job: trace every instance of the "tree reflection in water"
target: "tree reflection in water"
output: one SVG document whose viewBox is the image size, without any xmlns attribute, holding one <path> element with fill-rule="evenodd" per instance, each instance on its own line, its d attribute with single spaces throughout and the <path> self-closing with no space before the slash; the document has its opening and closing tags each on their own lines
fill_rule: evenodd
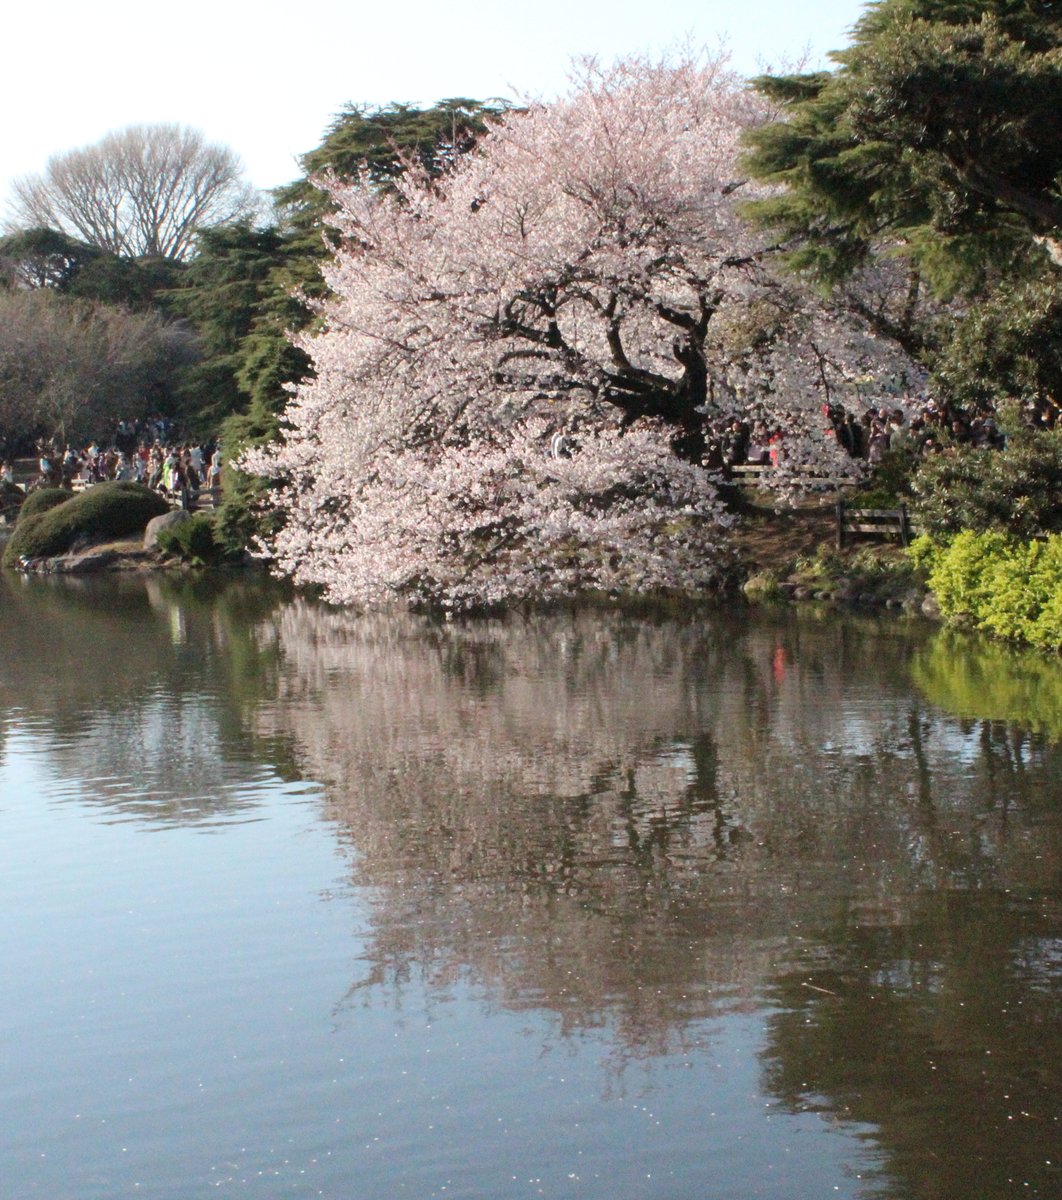
<svg viewBox="0 0 1062 1200">
<path fill-rule="evenodd" d="M 1062 1048 L 1062 754 L 1049 708 L 1062 689 L 1058 663 L 1011 662 L 994 650 L 899 622 L 711 611 L 683 616 L 584 611 L 463 624 L 345 614 L 250 587 L 139 581 L 77 587 L 6 580 L 0 600 L 5 623 L 0 698 L 10 726 L 33 729 L 55 763 L 96 761 L 93 803 L 121 818 L 184 824 L 230 818 L 254 807 L 254 794 L 225 787 L 253 762 L 276 774 L 322 781 L 325 811 L 349 859 L 350 881 L 369 906 L 368 946 L 345 1004 L 398 1002 L 411 979 L 438 995 L 467 982 L 491 1005 L 551 1014 L 558 1038 L 604 1029 L 619 1073 L 627 1062 L 687 1048 L 705 1036 L 705 1020 L 739 1008 L 765 1015 L 764 1087 L 790 1109 L 814 1109 L 870 1132 L 883 1154 L 882 1193 L 891 1197 L 1059 1195 L 1059 1059 Z"/>
<path fill-rule="evenodd" d="M 288 771 L 282 744 L 261 745 L 252 737 L 251 708 L 275 687 L 276 646 L 260 642 L 262 617 L 275 610 L 283 593 L 261 581 L 231 582 L 178 576 L 97 578 L 29 577 L 0 571 L 0 750 L 10 727 L 16 725 L 35 742 L 61 797 L 96 806 L 115 820 L 139 820 L 170 825 L 197 825 L 251 814 L 259 805 L 253 788 L 247 786 L 248 759 L 266 760 L 259 778 Z"/>
<path fill-rule="evenodd" d="M 463 626 L 352 617 L 294 604 L 280 618 L 283 665 L 271 732 L 288 731 L 302 770 L 327 781 L 328 810 L 351 854 L 353 881 L 373 896 L 372 939 L 353 997 L 416 977 L 440 990 L 470 978 L 494 1004 L 554 1012 L 561 1034 L 606 1024 L 622 1060 L 677 1050 L 702 1020 L 735 1005 L 773 1008 L 764 1073 L 769 1089 L 793 1108 L 817 1107 L 847 1121 L 872 1123 L 888 1158 L 890 1196 L 1002 1195 L 1019 1176 L 1039 1196 L 1061 1177 L 1047 1147 L 1059 1140 L 1060 879 L 1062 756 L 1054 741 L 986 720 L 955 721 L 911 694 L 908 670 L 926 632 L 897 625 L 822 623 L 791 617 L 744 627 L 721 615 L 654 621 L 595 611 Z M 990 1161 L 991 1188 L 974 1186 Z"/>
</svg>

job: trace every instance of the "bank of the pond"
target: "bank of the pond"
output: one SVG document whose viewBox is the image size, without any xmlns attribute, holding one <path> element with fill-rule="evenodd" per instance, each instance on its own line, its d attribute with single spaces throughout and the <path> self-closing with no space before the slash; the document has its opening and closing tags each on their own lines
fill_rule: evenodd
<svg viewBox="0 0 1062 1200">
<path fill-rule="evenodd" d="M 852 540 L 842 549 L 837 547 L 835 512 L 832 507 L 809 505 L 780 512 L 750 505 L 734 535 L 742 589 L 749 601 L 812 601 L 886 608 L 936 617 L 940 614 L 925 584 L 925 579 L 897 539 Z"/>
<path fill-rule="evenodd" d="M 899 543 L 879 540 L 837 549 L 835 517 L 832 506 L 811 503 L 781 511 L 749 503 L 733 533 L 736 569 L 731 576 L 734 591 L 740 590 L 749 601 L 814 601 L 888 608 L 937 615 L 923 582 Z M 84 574 L 107 571 L 214 570 L 218 567 L 194 566 L 178 554 L 166 551 L 141 531 L 118 538 L 105 538 L 77 544 L 65 553 L 22 561 L 16 569 L 35 574 Z M 237 564 L 225 563 L 225 570 L 255 565 L 249 557 Z M 0 552 L 10 535 L 11 527 L 0 527 Z"/>
<path fill-rule="evenodd" d="M 57 488 L 38 489 L 27 495 L 16 508 L 0 512 L 0 565 L 27 574 L 88 574 L 100 571 L 184 567 L 229 567 L 248 565 L 249 555 L 231 553 L 217 541 L 212 512 L 190 512 L 184 507 L 174 507 L 166 496 L 133 482 L 108 481 L 79 491 Z"/>
</svg>

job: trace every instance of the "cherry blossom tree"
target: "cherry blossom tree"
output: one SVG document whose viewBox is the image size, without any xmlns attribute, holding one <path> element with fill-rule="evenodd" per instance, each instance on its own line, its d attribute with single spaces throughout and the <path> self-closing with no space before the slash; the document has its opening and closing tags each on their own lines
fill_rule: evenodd
<svg viewBox="0 0 1062 1200">
<path fill-rule="evenodd" d="M 753 188 L 735 172 L 741 132 L 766 116 L 759 102 L 719 60 L 691 56 L 656 64 L 636 58 L 608 70 L 584 62 L 568 99 L 508 114 L 442 178 L 429 178 L 412 163 L 384 194 L 369 179 L 322 179 L 336 205 L 341 247 L 324 273 L 334 297 L 321 309 L 322 332 L 301 342 L 313 361 L 316 377 L 295 389 L 280 444 L 247 456 L 246 468 L 282 481 L 274 496 L 285 522 L 268 551 L 299 582 L 320 584 L 336 602 L 366 604 L 400 596 L 459 608 L 596 589 L 703 588 L 726 571 L 725 512 L 702 462 L 709 419 L 766 403 L 794 461 L 842 455 L 824 436 L 820 409 L 830 390 L 879 371 L 877 343 L 769 272 L 769 245 L 738 217 L 737 199 Z"/>
</svg>

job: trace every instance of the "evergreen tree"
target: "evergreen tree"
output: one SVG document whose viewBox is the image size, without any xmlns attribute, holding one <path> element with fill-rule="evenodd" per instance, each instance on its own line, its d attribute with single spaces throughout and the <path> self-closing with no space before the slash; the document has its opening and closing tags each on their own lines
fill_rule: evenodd
<svg viewBox="0 0 1062 1200">
<path fill-rule="evenodd" d="M 173 260 L 148 256 L 137 258 L 123 257 L 54 229 L 42 227 L 16 231 L 0 239 L 0 286 L 46 288 L 88 301 L 121 306 L 140 312 L 167 308 L 167 295 L 180 279 L 184 264 Z"/>
<path fill-rule="evenodd" d="M 203 231 L 198 239 L 196 256 L 188 266 L 181 284 L 172 297 L 172 305 L 198 329 L 203 359 L 186 374 L 183 390 L 201 426 L 216 429 L 219 422 L 246 407 L 248 396 L 254 397 L 258 381 L 248 369 L 247 340 L 267 336 L 287 348 L 281 373 L 285 379 L 298 378 L 305 364 L 304 357 L 286 340 L 283 315 L 296 322 L 300 315 L 293 301 L 288 301 L 286 314 L 276 314 L 276 276 L 292 253 L 291 241 L 276 228 L 256 229 L 246 222 Z"/>
<path fill-rule="evenodd" d="M 489 103 L 463 98 L 449 98 L 425 110 L 399 102 L 377 107 L 349 104 L 333 119 L 320 146 L 300 158 L 304 177 L 276 190 L 273 197 L 298 229 L 316 229 L 332 207 L 327 193 L 310 182 L 315 177 L 331 175 L 352 179 L 365 169 L 376 186 L 384 189 L 413 162 L 430 175 L 439 175 L 459 156 L 471 150 L 490 119 L 499 117 L 510 108 L 503 100 Z"/>
<path fill-rule="evenodd" d="M 776 195 L 747 205 L 751 219 L 782 234 L 789 265 L 834 286 L 889 258 L 907 262 L 909 298 L 926 284 L 940 297 L 961 296 L 965 315 L 950 317 L 944 333 L 896 327 L 895 336 L 922 339 L 938 385 L 958 401 L 986 406 L 1036 387 L 1039 406 L 1058 405 L 1057 363 L 1062 352 L 1062 330 L 1052 316 L 1040 321 L 1037 312 L 1054 313 L 1062 247 L 1062 16 L 1048 0 L 881 0 L 868 6 L 847 49 L 833 53 L 836 71 L 761 77 L 754 86 L 780 108 L 781 118 L 748 134 L 746 166 L 756 179 L 782 186 Z M 1037 340 L 1022 352 L 1009 347 L 1034 332 Z M 1021 301 L 1029 318 L 1016 320 L 1014 303 Z"/>
<path fill-rule="evenodd" d="M 1055 249 L 1062 220 L 1062 17 L 1040 0 L 957 3 L 946 0 L 878 0 L 857 24 L 852 46 L 831 55 L 839 66 L 834 72 L 760 77 L 754 85 L 781 108 L 782 118 L 750 133 L 746 164 L 757 179 L 784 185 L 781 195 L 749 205 L 750 215 L 800 242 L 791 252 L 792 263 L 834 281 L 847 275 L 885 243 L 895 244 L 941 290 L 980 286 L 992 268 L 1037 270 Z"/>
</svg>

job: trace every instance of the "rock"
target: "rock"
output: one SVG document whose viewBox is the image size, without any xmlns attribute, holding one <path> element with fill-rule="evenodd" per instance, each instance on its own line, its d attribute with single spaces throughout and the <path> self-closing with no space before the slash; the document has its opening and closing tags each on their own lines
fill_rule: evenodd
<svg viewBox="0 0 1062 1200">
<path fill-rule="evenodd" d="M 812 595 L 811 589 L 802 585 L 798 585 L 793 589 L 792 598 L 798 601 L 804 601 L 810 599 Z"/>
<path fill-rule="evenodd" d="M 177 509 L 154 518 L 149 521 L 145 529 L 143 544 L 144 550 L 151 550 L 157 548 L 159 533 L 184 523 L 191 519 L 191 515 L 186 509 Z"/>
<path fill-rule="evenodd" d="M 906 613 L 916 613 L 920 611 L 923 600 L 923 593 L 917 589 L 912 589 L 905 593 L 901 600 L 901 606 Z"/>
<path fill-rule="evenodd" d="M 115 563 L 117 556 L 112 550 L 94 552 L 84 552 L 70 556 L 62 556 L 54 560 L 56 573 L 69 574 L 86 574 L 107 569 Z"/>
<path fill-rule="evenodd" d="M 922 602 L 921 607 L 921 611 L 924 616 L 935 620 L 940 619 L 941 615 L 939 604 L 936 597 L 931 593 L 927 593 Z"/>
</svg>

